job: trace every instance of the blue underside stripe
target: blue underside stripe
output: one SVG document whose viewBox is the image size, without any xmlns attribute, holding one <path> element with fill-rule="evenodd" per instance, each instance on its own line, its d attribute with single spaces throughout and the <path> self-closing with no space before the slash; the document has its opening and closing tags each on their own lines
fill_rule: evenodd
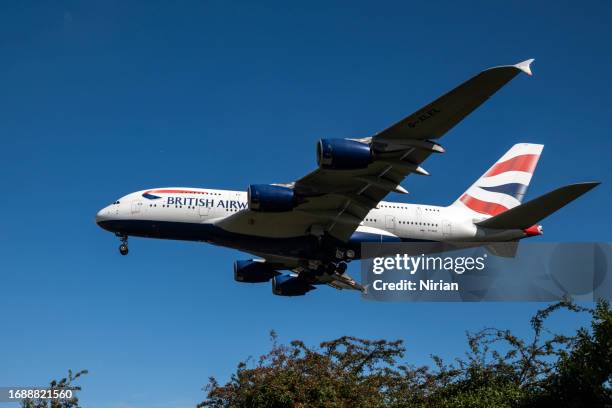
<svg viewBox="0 0 612 408">
<path fill-rule="evenodd" d="M 310 236 L 301 236 L 289 238 L 268 238 L 228 232 L 212 224 L 206 224 L 145 220 L 108 220 L 97 222 L 101 227 L 109 231 L 127 235 L 155 238 L 200 241 L 204 241 L 241 250 L 290 256 L 311 258 L 317 256 L 318 250 L 316 237 Z M 348 246 L 360 253 L 360 247 L 362 243 L 375 242 L 432 242 L 428 240 L 406 238 L 356 231 L 348 242 Z"/>
</svg>

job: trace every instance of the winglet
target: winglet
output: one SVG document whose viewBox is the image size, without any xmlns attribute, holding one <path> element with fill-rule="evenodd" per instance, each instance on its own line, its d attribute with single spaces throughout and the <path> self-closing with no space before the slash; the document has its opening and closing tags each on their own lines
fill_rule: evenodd
<svg viewBox="0 0 612 408">
<path fill-rule="evenodd" d="M 533 63 L 534 59 L 529 59 L 524 61 L 514 65 L 514 66 L 524 72 L 530 76 L 532 75 L 532 72 L 530 66 Z"/>
</svg>

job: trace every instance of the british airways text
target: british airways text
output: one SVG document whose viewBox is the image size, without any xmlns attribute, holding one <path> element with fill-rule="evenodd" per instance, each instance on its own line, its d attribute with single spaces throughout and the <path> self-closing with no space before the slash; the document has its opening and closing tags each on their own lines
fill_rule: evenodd
<svg viewBox="0 0 612 408">
<path fill-rule="evenodd" d="M 203 206 L 204 207 L 215 208 L 238 209 L 242 210 L 247 208 L 247 203 L 235 200 L 219 200 L 203 198 L 191 197 L 167 197 L 167 204 L 170 205 Z"/>
</svg>

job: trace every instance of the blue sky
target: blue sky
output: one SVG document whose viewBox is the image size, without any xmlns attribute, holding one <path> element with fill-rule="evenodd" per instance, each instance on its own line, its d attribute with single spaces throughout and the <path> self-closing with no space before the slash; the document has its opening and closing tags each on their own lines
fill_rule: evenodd
<svg viewBox="0 0 612 408">
<path fill-rule="evenodd" d="M 194 243 L 132 239 L 128 258 L 118 255 L 116 238 L 94 225 L 95 211 L 127 193 L 148 187 L 184 186 L 244 189 L 250 183 L 290 182 L 315 168 L 315 141 L 322 137 L 366 137 L 410 113 L 484 68 L 535 58 L 533 77 L 518 77 L 441 140 L 448 152 L 427 161 L 431 177 L 411 177 L 404 184 L 412 194 L 391 199 L 447 205 L 515 142 L 533 142 L 547 145 L 528 194 L 530 198 L 572 181 L 601 180 L 603 185 L 545 221 L 543 241 L 609 241 L 611 188 L 610 129 L 611 7 L 609 3 L 515 2 L 492 8 L 487 3 L 307 2 L 291 5 L 284 2 L 75 2 L 5 2 L 0 5 L 0 136 L 2 143 L 0 256 L 2 264 L 0 385 L 43 384 L 69 369 L 89 368 L 82 395 L 83 405 L 101 408 L 192 407 L 205 396 L 200 389 L 211 374 L 226 379 L 239 360 L 268 350 L 268 331 L 275 328 L 283 342 L 299 337 L 311 344 L 343 335 L 406 340 L 407 362 L 426 363 L 431 352 L 452 358 L 466 350 L 464 332 L 492 325 L 527 333 L 529 316 L 542 304 L 528 303 L 470 304 L 389 304 L 362 301 L 358 294 L 321 288 L 301 298 L 275 297 L 267 284 L 247 285 L 233 282 L 232 261 L 247 256 L 231 250 Z M 585 320 L 564 314 L 553 320 L 553 328 L 567 331 Z M 358 277 L 358 266 L 349 268 Z"/>
</svg>

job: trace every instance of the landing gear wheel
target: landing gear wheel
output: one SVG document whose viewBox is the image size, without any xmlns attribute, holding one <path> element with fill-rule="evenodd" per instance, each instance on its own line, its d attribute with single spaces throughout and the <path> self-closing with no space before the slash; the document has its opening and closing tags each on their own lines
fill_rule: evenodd
<svg viewBox="0 0 612 408">
<path fill-rule="evenodd" d="M 348 249 L 346 252 L 347 262 L 348 262 L 354 258 L 355 256 L 355 251 L 351 249 Z"/>
<path fill-rule="evenodd" d="M 119 233 L 115 234 L 120 238 L 121 244 L 119 247 L 119 251 L 121 255 L 127 255 L 129 251 L 128 244 L 128 236 L 126 235 L 120 235 Z"/>
<path fill-rule="evenodd" d="M 128 246 L 125 244 L 121 244 L 119 247 L 119 251 L 121 255 L 127 255 L 129 251 Z"/>
<path fill-rule="evenodd" d="M 336 268 L 336 272 L 341 275 L 345 273 L 347 268 L 347 264 L 344 262 L 342 262 L 338 264 Z"/>
</svg>

